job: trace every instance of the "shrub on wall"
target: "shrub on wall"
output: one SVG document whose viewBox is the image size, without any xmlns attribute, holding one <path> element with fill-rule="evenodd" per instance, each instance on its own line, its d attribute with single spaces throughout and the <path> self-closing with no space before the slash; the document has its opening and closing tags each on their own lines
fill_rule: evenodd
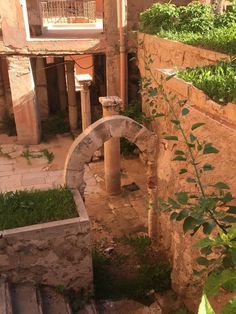
<svg viewBox="0 0 236 314">
<path fill-rule="evenodd" d="M 216 65 L 205 66 L 205 67 L 188 68 L 183 71 L 178 73 L 177 76 L 185 80 L 194 84 L 198 88 L 202 90 L 212 99 L 217 102 L 222 104 L 226 104 L 230 102 L 236 103 L 236 60 L 229 62 L 218 61 Z"/>
<path fill-rule="evenodd" d="M 140 17 L 141 21 L 141 29 L 149 33 L 155 33 L 161 30 L 168 30 L 174 28 L 178 23 L 179 18 L 179 14 L 176 6 L 173 4 L 168 3 L 166 4 L 155 3 L 148 9 L 141 13 Z"/>
<path fill-rule="evenodd" d="M 213 28 L 214 26 L 214 15 L 213 11 L 212 6 L 204 4 L 197 2 L 193 2 L 186 6 L 180 6 L 178 9 L 179 17 L 178 30 L 183 31 L 199 32 L 201 33 Z"/>
<path fill-rule="evenodd" d="M 206 4 L 202 4 L 198 2 L 193 2 L 186 6 L 177 7 L 169 4 L 158 4 L 155 8 L 155 5 L 141 13 L 140 17 L 141 27 L 141 31 L 151 34 L 156 34 L 161 37 L 180 41 L 192 45 L 207 48 L 225 53 L 232 54 L 236 54 L 236 43 L 235 39 L 236 33 L 236 0 L 234 0 L 231 7 L 221 15 L 214 14 L 212 6 Z"/>
</svg>

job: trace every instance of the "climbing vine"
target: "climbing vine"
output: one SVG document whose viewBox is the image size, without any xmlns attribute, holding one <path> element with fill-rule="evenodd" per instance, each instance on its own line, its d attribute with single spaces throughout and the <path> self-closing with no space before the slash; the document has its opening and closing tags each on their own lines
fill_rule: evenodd
<svg viewBox="0 0 236 314">
<path fill-rule="evenodd" d="M 201 230 L 205 236 L 202 240 L 194 243 L 195 247 L 199 248 L 201 254 L 196 261 L 198 265 L 193 274 L 205 279 L 199 313 L 215 314 L 209 302 L 208 297 L 216 295 L 220 293 L 221 288 L 232 292 L 236 290 L 236 207 L 234 204 L 235 199 L 231 193 L 229 185 L 225 182 L 219 181 L 207 183 L 206 179 L 215 168 L 213 164 L 207 162 L 209 155 L 215 155 L 219 153 L 218 148 L 210 142 L 201 139 L 198 135 L 197 129 L 204 127 L 205 123 L 200 121 L 191 125 L 190 129 L 186 131 L 185 122 L 192 109 L 188 105 L 186 100 L 179 100 L 175 95 L 166 93 L 164 88 L 165 80 L 171 80 L 173 75 L 168 77 L 167 79 L 161 78 L 161 82 L 157 79 L 152 71 L 152 56 L 147 54 L 144 50 L 144 58 L 146 74 L 141 83 L 141 91 L 146 103 L 150 108 L 151 114 L 153 118 L 167 118 L 172 125 L 173 132 L 164 135 L 163 140 L 174 143 L 173 162 L 177 162 L 180 164 L 179 173 L 186 181 L 186 188 L 177 192 L 173 196 L 166 199 L 158 198 L 158 211 L 168 212 L 172 221 L 183 221 L 183 233 L 189 233 L 193 237 Z M 236 313 L 236 296 L 223 307 L 222 314 Z M 160 111 L 157 97 L 160 97 L 166 106 L 164 112 Z"/>
</svg>

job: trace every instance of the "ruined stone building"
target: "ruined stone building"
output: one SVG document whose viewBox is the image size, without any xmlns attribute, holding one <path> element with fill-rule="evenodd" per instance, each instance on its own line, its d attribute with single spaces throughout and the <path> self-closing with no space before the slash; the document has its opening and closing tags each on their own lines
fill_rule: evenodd
<svg viewBox="0 0 236 314">
<path fill-rule="evenodd" d="M 95 113 L 95 107 L 98 103 L 98 97 L 108 95 L 119 95 L 121 90 L 123 101 L 127 101 L 128 52 L 132 52 L 133 38 L 129 35 L 129 31 L 137 27 L 139 12 L 155 1 L 131 1 L 101 0 L 10 0 L 0 2 L 0 125 L 2 129 L 6 123 L 14 118 L 16 127 L 18 142 L 25 144 L 38 144 L 41 139 L 41 121 L 47 120 L 49 116 L 62 111 L 69 117 L 71 131 L 77 130 L 80 121 L 84 128 L 91 120 L 90 108 L 84 108 L 83 104 L 91 98 L 92 106 L 92 120 Z M 82 123 L 81 115 L 86 117 Z"/>
</svg>

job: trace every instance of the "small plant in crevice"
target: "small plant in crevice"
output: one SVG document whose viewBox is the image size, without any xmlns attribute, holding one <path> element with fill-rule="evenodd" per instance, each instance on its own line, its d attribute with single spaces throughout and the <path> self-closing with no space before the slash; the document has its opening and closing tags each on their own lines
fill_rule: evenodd
<svg viewBox="0 0 236 314">
<path fill-rule="evenodd" d="M 26 159 L 29 165 L 31 164 L 32 159 L 45 158 L 47 159 L 48 164 L 51 164 L 54 159 L 54 154 L 47 149 L 45 149 L 38 151 L 32 151 L 28 148 L 25 148 L 20 156 Z"/>
<path fill-rule="evenodd" d="M 157 210 L 168 213 L 172 221 L 183 222 L 183 229 L 184 233 L 189 233 L 193 238 L 200 230 L 206 236 L 202 239 L 193 245 L 198 248 L 201 254 L 196 261 L 198 265 L 193 272 L 197 281 L 201 284 L 202 277 L 205 281 L 201 302 L 198 313 L 215 314 L 209 302 L 208 297 L 218 295 L 222 289 L 233 292 L 236 291 L 236 212 L 235 199 L 231 192 L 228 184 L 222 181 L 216 181 L 210 180 L 210 173 L 215 169 L 214 165 L 209 162 L 209 156 L 215 155 L 219 153 L 218 148 L 212 143 L 198 136 L 198 130 L 206 124 L 201 121 L 193 123 L 190 128 L 186 128 L 185 122 L 191 114 L 191 109 L 188 105 L 187 100 L 178 99 L 175 95 L 166 93 L 163 86 L 164 78 L 162 82 L 157 81 L 152 71 L 151 66 L 153 62 L 152 57 L 145 52 L 145 61 L 146 76 L 142 80 L 143 92 L 145 103 L 151 107 L 151 113 L 154 118 L 159 118 L 164 117 L 170 122 L 172 132 L 164 134 L 163 140 L 174 144 L 173 156 L 172 161 L 180 163 L 179 174 L 186 183 L 183 188 L 167 198 L 158 198 L 159 205 Z M 235 313 L 236 303 L 236 296 L 224 305 L 221 314 Z M 158 99 L 161 99 L 165 107 L 160 111 L 158 104 Z"/>
</svg>

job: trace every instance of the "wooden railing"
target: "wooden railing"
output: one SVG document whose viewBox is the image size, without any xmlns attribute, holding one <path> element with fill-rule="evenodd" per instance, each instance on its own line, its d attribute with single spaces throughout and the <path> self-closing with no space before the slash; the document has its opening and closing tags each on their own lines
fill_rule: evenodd
<svg viewBox="0 0 236 314">
<path fill-rule="evenodd" d="M 47 24 L 51 23 L 55 24 L 68 23 L 93 22 L 96 21 L 96 1 L 94 0 L 45 0 L 40 2 L 41 15 L 43 20 L 43 24 Z"/>
</svg>

